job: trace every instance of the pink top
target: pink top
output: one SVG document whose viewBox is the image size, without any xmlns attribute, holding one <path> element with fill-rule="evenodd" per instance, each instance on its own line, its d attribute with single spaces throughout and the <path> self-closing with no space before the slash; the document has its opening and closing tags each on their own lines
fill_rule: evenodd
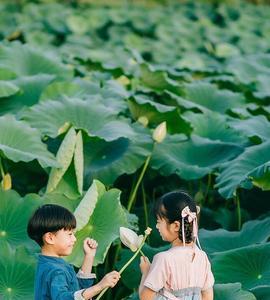
<svg viewBox="0 0 270 300">
<path fill-rule="evenodd" d="M 144 285 L 152 290 L 157 292 L 163 288 L 174 291 L 191 287 L 198 287 L 205 291 L 214 285 L 214 279 L 209 261 L 206 253 L 195 246 L 195 250 L 192 246 L 177 246 L 155 255 L 148 274 L 147 274 Z M 192 257 L 195 251 L 195 257 L 192 263 Z"/>
</svg>

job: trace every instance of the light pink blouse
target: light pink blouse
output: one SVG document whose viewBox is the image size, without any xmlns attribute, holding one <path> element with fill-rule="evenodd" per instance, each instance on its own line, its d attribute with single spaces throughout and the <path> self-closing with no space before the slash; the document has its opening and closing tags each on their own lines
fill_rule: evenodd
<svg viewBox="0 0 270 300">
<path fill-rule="evenodd" d="M 148 274 L 144 282 L 144 285 L 154 291 L 158 292 L 163 288 L 174 291 L 191 287 L 198 287 L 203 290 L 207 290 L 214 285 L 214 279 L 209 261 L 206 253 L 195 246 L 195 250 L 192 246 L 177 246 L 155 255 Z M 192 262 L 192 257 L 195 251 L 195 256 Z"/>
</svg>

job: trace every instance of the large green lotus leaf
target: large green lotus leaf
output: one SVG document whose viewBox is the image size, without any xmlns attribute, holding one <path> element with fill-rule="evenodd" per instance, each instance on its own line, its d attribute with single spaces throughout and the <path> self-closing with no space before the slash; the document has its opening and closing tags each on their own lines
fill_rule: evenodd
<svg viewBox="0 0 270 300">
<path fill-rule="evenodd" d="M 25 248 L 21 246 L 12 249 L 9 244 L 5 242 L 6 243 L 0 243 L 0 251 L 1 255 L 0 260 L 0 290 L 1 300 L 19 300 L 21 299 L 30 300 L 34 298 L 34 281 L 35 269 L 36 265 L 35 260 L 33 256 L 29 254 Z"/>
<path fill-rule="evenodd" d="M 118 120 L 116 118 L 116 113 L 111 109 L 96 101 L 86 101 L 73 98 L 60 101 L 45 101 L 30 108 L 22 114 L 22 118 L 26 120 L 34 127 L 40 130 L 45 135 L 56 137 L 60 128 L 66 123 L 70 123 L 77 129 L 83 129 L 91 136 L 98 136 L 108 141 L 112 141 L 121 137 L 130 136 L 133 134 L 133 130 L 127 122 Z"/>
<path fill-rule="evenodd" d="M 225 162 L 232 159 L 243 151 L 242 147 L 232 143 L 226 143 L 218 141 L 212 141 L 192 134 L 190 140 L 182 141 L 176 137 L 165 139 L 161 144 L 157 144 L 155 148 L 152 160 L 150 161 L 151 167 L 159 171 L 166 176 L 173 174 L 177 174 L 182 178 L 188 180 L 200 178 L 211 172 Z"/>
<path fill-rule="evenodd" d="M 42 93 L 40 99 L 40 101 L 49 100 L 57 100 L 62 99 L 68 96 L 69 97 L 79 97 L 81 93 L 80 91 L 80 87 L 77 85 L 73 83 L 67 82 L 54 82 L 48 86 L 47 87 Z"/>
<path fill-rule="evenodd" d="M 252 293 L 255 295 L 257 300 L 267 300 L 269 299 L 270 291 L 270 285 L 268 284 L 269 285 L 259 286 L 258 286 L 252 289 Z"/>
<path fill-rule="evenodd" d="M 216 187 L 218 187 L 219 192 L 223 197 L 227 198 L 231 198 L 235 192 L 237 188 L 243 184 L 250 183 L 250 178 L 257 178 L 262 177 L 264 173 L 266 173 L 269 167 L 270 163 L 270 151 L 269 153 L 270 141 L 254 146 L 248 148 L 240 155 L 235 159 L 229 162 L 222 168 L 219 176 L 217 177 L 216 182 L 217 182 Z"/>
<path fill-rule="evenodd" d="M 163 92 L 164 90 L 168 90 L 176 93 L 177 94 L 181 93 L 181 89 L 178 83 L 175 81 L 169 78 L 167 73 L 163 70 L 159 70 L 152 66 L 145 63 L 144 63 L 140 65 L 140 79 L 143 85 L 150 89 L 155 91 L 158 92 Z"/>
<path fill-rule="evenodd" d="M 234 57 L 228 61 L 226 68 L 228 72 L 234 74 L 238 81 L 247 84 L 257 81 L 258 76 L 265 76 L 269 77 L 270 73 L 270 54 L 264 54 L 260 53 L 258 54 L 254 54 L 243 56 Z"/>
<path fill-rule="evenodd" d="M 213 231 L 202 229 L 200 231 L 200 242 L 203 248 L 207 253 L 212 254 L 217 252 L 221 252 L 233 249 L 239 248 L 258 243 L 263 243 L 267 241 L 270 235 L 270 218 L 267 218 L 263 220 L 257 220 L 249 221 L 245 223 L 240 231 L 228 231 L 223 229 L 211 230 Z"/>
<path fill-rule="evenodd" d="M 268 285 L 270 278 L 270 258 L 269 254 L 270 248 L 270 243 L 259 245 L 254 245 L 228 251 L 215 255 L 212 261 L 212 269 L 215 277 L 216 283 L 226 283 L 241 282 L 244 289 L 251 289 L 261 285 Z"/>
<path fill-rule="evenodd" d="M 242 289 L 240 283 L 230 283 L 226 284 L 218 284 L 214 285 L 214 299 L 217 300 L 256 300 L 256 297 L 251 293 Z"/>
<path fill-rule="evenodd" d="M 12 115 L 8 115 L 0 117 L 0 149 L 4 156 L 15 162 L 21 161 L 28 162 L 36 159 L 40 164 L 43 168 L 48 167 L 60 167 L 55 158 L 52 153 L 47 150 L 46 145 L 42 143 L 39 131 L 35 129 L 30 127 L 30 125 L 23 121 L 17 121 Z"/>
<path fill-rule="evenodd" d="M 14 247 L 23 244 L 29 244 L 30 240 L 27 235 L 26 231 L 27 223 L 30 217 L 33 212 L 41 203 L 38 196 L 31 194 L 23 198 L 16 192 L 14 190 L 4 191 L 0 188 L 0 244 L 6 241 L 7 242 Z"/>
<path fill-rule="evenodd" d="M 52 75 L 41 74 L 33 76 L 23 76 L 11 82 L 20 88 L 20 92 L 15 94 L 10 97 L 2 98 L 0 104 L 1 110 L 0 115 L 7 113 L 15 113 L 22 109 L 23 107 L 27 106 L 31 106 L 35 104 L 39 101 L 40 96 L 42 92 L 55 77 Z"/>
<path fill-rule="evenodd" d="M 124 285 L 130 289 L 134 289 L 138 288 L 140 282 L 141 276 L 140 267 L 139 269 L 140 259 L 140 255 L 141 257 L 140 253 L 133 261 L 125 270 L 121 275 L 121 280 L 123 281 Z M 152 260 L 154 255 L 169 248 L 167 245 L 162 247 L 156 248 L 151 247 L 147 244 L 145 244 L 142 249 L 143 253 L 148 257 L 151 262 Z M 118 270 L 120 270 L 133 255 L 135 253 L 128 249 L 121 249 L 120 254 L 120 259 L 117 263 L 116 265 Z"/>
<path fill-rule="evenodd" d="M 103 263 L 106 255 L 112 242 L 119 237 L 119 227 L 123 226 L 126 227 L 127 225 L 127 221 L 126 214 L 120 203 L 120 191 L 116 189 L 112 189 L 105 192 L 99 196 L 95 207 L 88 221 L 86 226 L 83 227 L 83 229 L 79 230 L 76 234 L 77 241 L 73 250 L 72 254 L 68 257 L 68 261 L 77 266 L 81 266 L 83 258 L 83 240 L 88 237 L 90 237 L 98 241 L 98 249 L 95 258 L 94 265 L 98 264 Z M 109 218 L 107 217 L 109 212 Z M 91 206 L 91 203 L 88 204 Z"/>
<path fill-rule="evenodd" d="M 246 136 L 250 137 L 258 136 L 261 140 L 265 141 L 269 140 L 270 135 L 269 134 L 270 128 L 270 124 L 266 117 L 262 115 L 258 116 L 253 116 L 250 118 L 245 120 L 233 119 L 229 120 L 228 124 L 232 127 Z"/>
<path fill-rule="evenodd" d="M 39 50 L 34 49 L 28 45 L 24 45 L 17 43 L 13 43 L 8 45 L 0 45 L 0 68 L 6 68 L 15 72 L 19 76 L 32 76 L 38 74 L 47 74 L 56 75 L 57 78 L 62 79 L 71 79 L 73 76 L 73 71 L 68 67 L 63 64 L 58 60 L 54 57 L 50 56 Z"/>
<path fill-rule="evenodd" d="M 193 113 L 191 111 L 184 113 L 183 118 L 186 119 L 190 123 L 193 128 L 193 134 L 212 140 L 214 140 L 231 143 L 240 144 L 246 144 L 247 140 L 241 133 L 234 129 L 228 126 L 228 123 L 225 117 L 218 113 L 212 112 L 204 112 L 203 114 Z"/>
<path fill-rule="evenodd" d="M 20 90 L 18 86 L 17 86 L 11 82 L 7 81 L 4 81 L 0 80 L 0 98 L 7 97 L 8 97 L 15 94 Z"/>
<path fill-rule="evenodd" d="M 89 80 L 77 78 L 76 77 L 73 84 L 79 85 L 81 93 L 84 95 L 80 96 L 86 99 L 91 95 L 100 95 L 99 101 L 105 105 L 113 109 L 118 113 L 122 111 L 126 110 L 127 106 L 125 99 L 129 97 L 129 93 L 118 81 L 109 79 L 105 80 L 98 80 L 97 82 L 93 82 L 94 78 L 93 80 L 90 76 Z M 103 81 L 101 86 L 100 81 Z"/>
<path fill-rule="evenodd" d="M 113 47 L 109 44 L 103 44 L 103 49 L 94 49 L 88 50 L 86 58 L 95 63 L 95 66 L 97 63 L 101 65 L 102 70 L 107 70 L 112 73 L 115 73 L 115 75 L 119 75 L 123 73 L 127 75 L 133 74 L 138 70 L 139 66 L 131 57 L 130 51 L 119 45 L 114 45 Z M 121 37 L 121 41 L 122 39 L 124 37 Z M 120 38 L 120 36 L 117 37 Z"/>
<path fill-rule="evenodd" d="M 137 119 L 141 117 L 146 117 L 152 125 L 157 125 L 166 120 L 167 128 L 168 132 L 173 133 L 183 133 L 188 134 L 190 131 L 190 126 L 181 116 L 178 109 L 175 107 L 160 104 L 142 96 L 135 96 L 133 101 L 131 98 L 128 102 L 129 104 L 129 108 L 134 119 Z"/>
<path fill-rule="evenodd" d="M 133 128 L 136 134 L 130 138 L 120 138 L 114 141 L 107 142 L 99 138 L 89 138 L 84 141 L 85 177 L 85 182 L 91 182 L 94 178 L 98 179 L 107 185 L 113 183 L 118 176 L 125 174 L 131 174 L 141 167 L 149 154 L 151 153 L 153 145 L 153 141 L 148 131 L 137 124 L 133 124 Z"/>
<path fill-rule="evenodd" d="M 75 78 L 73 82 L 54 82 L 47 87 L 44 91 L 40 97 L 42 101 L 47 100 L 61 100 L 67 97 L 71 97 L 83 99 L 87 99 L 91 96 L 99 96 L 98 100 L 106 106 L 113 108 L 117 112 L 125 110 L 127 106 L 125 102 L 125 98 L 129 95 L 127 91 L 116 81 L 110 80 L 105 81 L 101 87 L 100 82 L 94 82 L 89 78 L 79 79 L 81 78 Z"/>
<path fill-rule="evenodd" d="M 185 98 L 190 101 L 193 102 L 193 106 L 198 108 L 203 111 L 207 110 L 214 111 L 224 114 L 228 110 L 237 107 L 243 106 L 245 99 L 243 95 L 239 93 L 235 93 L 228 90 L 219 90 L 216 85 L 205 82 L 196 82 L 196 81 L 185 85 L 185 90 L 186 94 Z"/>
</svg>

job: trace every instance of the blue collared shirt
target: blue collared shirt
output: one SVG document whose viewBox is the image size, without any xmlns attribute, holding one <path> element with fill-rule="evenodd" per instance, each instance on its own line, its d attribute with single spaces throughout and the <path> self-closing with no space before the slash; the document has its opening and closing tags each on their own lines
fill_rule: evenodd
<svg viewBox="0 0 270 300">
<path fill-rule="evenodd" d="M 73 267 L 61 258 L 42 255 L 39 255 L 37 268 L 35 278 L 35 300 L 74 300 L 74 293 L 81 289 L 87 288 L 93 285 L 94 279 L 92 278 L 79 278 L 76 274 Z"/>
</svg>

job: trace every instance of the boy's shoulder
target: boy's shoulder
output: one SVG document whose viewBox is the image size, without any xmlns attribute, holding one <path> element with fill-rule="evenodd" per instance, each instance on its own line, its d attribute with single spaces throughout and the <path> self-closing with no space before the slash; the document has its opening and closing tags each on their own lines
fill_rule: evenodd
<svg viewBox="0 0 270 300">
<path fill-rule="evenodd" d="M 49 256 L 40 255 L 38 258 L 38 263 L 37 268 L 39 271 L 51 273 L 52 272 L 54 272 L 58 270 L 61 271 L 68 271 L 71 267 L 67 262 L 60 258 L 48 257 Z"/>
</svg>

